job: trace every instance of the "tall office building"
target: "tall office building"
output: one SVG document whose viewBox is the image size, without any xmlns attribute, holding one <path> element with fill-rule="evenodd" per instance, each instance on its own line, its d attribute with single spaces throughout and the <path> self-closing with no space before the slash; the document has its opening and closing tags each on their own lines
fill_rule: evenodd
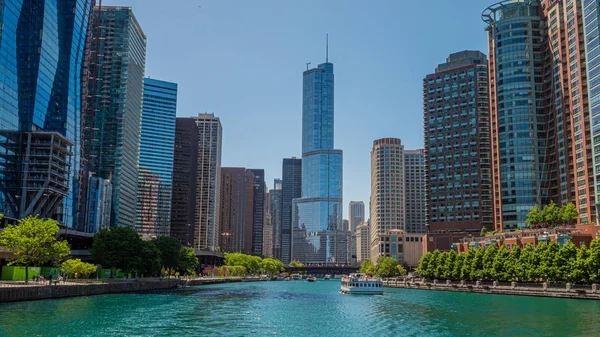
<svg viewBox="0 0 600 337">
<path fill-rule="evenodd" d="M 370 239 L 370 259 L 375 262 L 382 253 L 380 243 L 381 237 L 389 230 L 405 230 L 406 205 L 405 196 L 405 180 L 404 147 L 401 143 L 401 140 L 396 138 L 382 138 L 374 141 L 371 153 L 371 193 L 370 216 L 370 227 L 369 231 Z"/>
<path fill-rule="evenodd" d="M 78 194 L 80 154 L 81 88 L 80 78 L 88 21 L 93 2 L 89 0 L 39 1 L 0 1 L 0 213 L 4 214 L 5 221 L 12 222 L 27 215 L 38 214 L 42 217 L 54 218 L 64 225 L 73 228 L 77 225 L 78 213 Z"/>
<path fill-rule="evenodd" d="M 463 51 L 449 55 L 445 63 L 438 65 L 433 74 L 427 75 L 423 81 L 425 148 L 426 191 L 428 196 L 426 222 L 430 227 L 430 232 L 453 231 L 480 231 L 482 227 L 493 229 L 492 208 L 489 109 L 487 59 L 483 53 L 476 51 Z"/>
<path fill-rule="evenodd" d="M 177 118 L 176 124 L 171 215 L 171 235 L 179 238 L 182 243 L 200 250 L 216 251 L 219 243 L 220 231 L 221 171 L 222 128 L 219 118 L 211 114 L 200 114 L 196 117 Z"/>
<path fill-rule="evenodd" d="M 88 184 L 88 195 L 86 199 L 87 202 L 86 217 L 84 221 L 82 231 L 88 233 L 95 233 L 103 229 L 109 229 L 110 225 L 112 189 L 112 184 L 108 181 L 98 177 L 90 177 Z"/>
<path fill-rule="evenodd" d="M 497 229 L 504 230 L 526 226 L 525 221 L 529 209 L 537 204 L 543 206 L 552 201 L 561 204 L 574 201 L 580 213 L 580 222 L 596 221 L 595 194 L 592 169 L 592 152 L 587 94 L 587 78 L 581 1 L 562 0 L 558 1 L 545 0 L 541 1 L 506 1 L 488 7 L 483 14 L 483 19 L 488 25 L 490 68 L 489 67 L 493 194 L 494 200 L 494 220 Z"/>
<path fill-rule="evenodd" d="M 356 240 L 356 260 L 359 264 L 369 259 L 370 259 L 370 243 L 369 226 L 369 222 L 361 222 L 357 227 L 355 232 Z"/>
<path fill-rule="evenodd" d="M 254 207 L 252 241 L 252 255 L 262 255 L 263 249 L 263 230 L 265 218 L 266 187 L 264 169 L 247 169 L 254 174 Z"/>
<path fill-rule="evenodd" d="M 263 229 L 263 235 L 262 256 L 266 258 L 273 258 L 273 226 L 271 208 L 271 199 L 269 191 L 265 190 L 264 216 Z"/>
<path fill-rule="evenodd" d="M 139 174 L 138 219 L 137 230 L 143 238 L 151 238 L 157 236 L 170 236 L 172 182 L 177 96 L 177 84 L 149 78 L 144 78 L 144 89 L 139 164 Z"/>
<path fill-rule="evenodd" d="M 417 150 L 404 150 L 405 194 L 405 232 L 413 234 L 424 234 L 428 231 L 426 227 L 427 221 L 427 206 L 425 168 L 425 152 L 422 148 Z"/>
<path fill-rule="evenodd" d="M 360 201 L 352 201 L 349 203 L 348 214 L 349 227 L 347 230 L 354 232 L 356 231 L 356 227 L 361 223 L 365 221 L 365 207 L 364 202 Z"/>
<path fill-rule="evenodd" d="M 294 199 L 301 197 L 302 175 L 302 160 L 294 157 L 283 159 L 282 170 L 282 194 L 281 223 L 281 260 L 284 264 L 288 264 L 291 260 L 292 218 L 292 204 Z"/>
<path fill-rule="evenodd" d="M 112 182 L 111 226 L 135 226 L 137 219 L 138 179 L 142 110 L 146 48 L 146 38 L 130 7 L 116 7 L 104 6 L 94 8 L 92 15 L 92 37 L 90 45 L 90 72 L 84 124 L 83 141 L 85 157 L 89 163 L 89 169 L 92 175 Z"/>
<path fill-rule="evenodd" d="M 282 226 L 282 179 L 274 179 L 274 189 L 270 190 L 269 194 L 270 198 L 270 212 L 273 229 L 272 241 L 273 245 L 273 257 L 281 260 L 281 256 Z"/>
<path fill-rule="evenodd" d="M 342 230 L 342 151 L 334 149 L 334 84 L 333 63 L 326 62 L 313 69 L 303 72 L 302 158 L 302 197 L 294 200 L 292 209 L 293 229 L 292 259 L 307 263 L 334 263 L 344 264 L 349 263 L 349 253 L 346 246 L 350 239 L 348 232 Z"/>
<path fill-rule="evenodd" d="M 252 234 L 254 222 L 254 174 L 244 168 L 224 168 L 221 169 L 221 193 L 220 216 L 220 243 L 221 251 L 226 252 L 240 252 L 246 254 L 252 254 Z"/>
</svg>

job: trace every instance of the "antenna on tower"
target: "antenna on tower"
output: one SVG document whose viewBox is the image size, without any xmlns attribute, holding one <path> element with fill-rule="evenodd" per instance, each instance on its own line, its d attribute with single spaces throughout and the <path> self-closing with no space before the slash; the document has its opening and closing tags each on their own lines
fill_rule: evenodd
<svg viewBox="0 0 600 337">
<path fill-rule="evenodd" d="M 312 62 L 307 62 L 306 64 L 307 68 L 307 72 L 309 70 L 309 66 L 311 63 Z"/>
<path fill-rule="evenodd" d="M 328 63 L 328 32 L 326 35 L 326 63 Z"/>
</svg>

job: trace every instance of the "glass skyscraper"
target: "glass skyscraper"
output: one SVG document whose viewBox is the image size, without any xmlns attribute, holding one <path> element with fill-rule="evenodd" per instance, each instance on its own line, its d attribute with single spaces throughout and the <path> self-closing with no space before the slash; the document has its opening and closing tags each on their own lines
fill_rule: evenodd
<svg viewBox="0 0 600 337">
<path fill-rule="evenodd" d="M 284 158 L 282 165 L 282 190 L 281 231 L 281 261 L 286 264 L 290 263 L 291 255 L 292 227 L 292 208 L 293 200 L 301 197 L 302 165 L 302 159 L 292 157 L 294 158 Z"/>
<path fill-rule="evenodd" d="M 169 236 L 170 230 L 172 181 L 177 99 L 177 84 L 149 78 L 144 78 L 144 89 L 140 147 L 139 171 L 138 220 L 138 231 L 142 237 L 150 238 L 154 236 Z"/>
<path fill-rule="evenodd" d="M 303 74 L 302 155 L 302 197 L 293 201 L 293 231 L 292 260 L 298 260 L 304 263 L 337 263 L 344 264 L 349 262 L 348 246 L 349 232 L 342 230 L 342 151 L 334 149 L 334 84 L 333 63 L 326 62 L 313 69 L 307 70 Z"/>
<path fill-rule="evenodd" d="M 138 179 L 141 125 L 146 49 L 146 38 L 130 7 L 119 7 L 103 6 L 94 8 L 92 16 L 92 37 L 90 45 L 91 56 L 87 103 L 84 121 L 84 152 L 89 165 L 90 174 L 111 181 L 112 187 L 111 226 L 126 226 L 135 227 L 137 219 Z"/>
<path fill-rule="evenodd" d="M 81 89 L 80 76 L 89 16 L 92 4 L 92 0 L 75 0 L 53 1 L 36 0 L 24 1 L 9 0 L 0 2 L 0 211 L 10 220 L 33 214 L 55 218 L 68 227 L 76 226 L 77 212 L 81 109 Z"/>
</svg>

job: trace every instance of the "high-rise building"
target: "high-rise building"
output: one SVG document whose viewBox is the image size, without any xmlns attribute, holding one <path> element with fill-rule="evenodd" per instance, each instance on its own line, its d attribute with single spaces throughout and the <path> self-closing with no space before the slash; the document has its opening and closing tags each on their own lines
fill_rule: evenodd
<svg viewBox="0 0 600 337">
<path fill-rule="evenodd" d="M 146 38 L 130 7 L 119 7 L 103 6 L 94 8 L 92 15 L 92 30 L 90 48 L 90 72 L 83 133 L 84 154 L 89 164 L 89 169 L 93 175 L 112 182 L 111 226 L 135 226 L 137 218 L 138 178 L 140 143 L 146 48 Z"/>
<path fill-rule="evenodd" d="M 110 226 L 112 187 L 110 181 L 97 177 L 89 177 L 88 188 L 86 218 L 82 230 L 87 233 L 95 233 L 103 229 L 108 229 Z"/>
<path fill-rule="evenodd" d="M 269 191 L 267 191 L 265 186 L 264 220 L 263 227 L 263 233 L 262 256 L 266 258 L 273 258 L 273 228 L 271 208 L 271 199 Z"/>
<path fill-rule="evenodd" d="M 89 15 L 93 4 L 93 0 L 77 0 L 49 1 L 40 0 L 36 1 L 0 1 L 0 213 L 4 214 L 5 221 L 12 221 L 35 213 L 45 218 L 54 218 L 67 227 L 73 228 L 77 227 L 79 187 L 81 106 L 81 85 L 80 80 Z"/>
<path fill-rule="evenodd" d="M 493 229 L 490 148 L 490 134 L 487 59 L 485 55 L 478 51 L 463 51 L 449 55 L 445 63 L 437 65 L 434 73 L 427 75 L 423 81 L 425 156 L 427 203 L 426 223 L 429 224 L 430 232 L 450 231 L 480 231 L 482 227 Z M 416 231 L 408 229 L 410 232 L 421 233 L 421 229 Z"/>
<path fill-rule="evenodd" d="M 291 260 L 292 221 L 292 204 L 294 199 L 301 197 L 302 175 L 302 159 L 292 158 L 283 158 L 282 171 L 282 182 L 281 235 L 281 260 L 284 264 L 288 264 Z"/>
<path fill-rule="evenodd" d="M 426 211 L 427 205 L 425 175 L 425 156 L 423 148 L 416 150 L 404 150 L 405 192 L 405 232 L 412 234 L 422 234 L 426 233 L 427 213 Z"/>
<path fill-rule="evenodd" d="M 176 123 L 172 200 L 171 223 L 171 235 L 179 238 L 182 243 L 200 250 L 216 251 L 219 244 L 220 230 L 221 172 L 222 127 L 219 118 L 211 114 L 200 114 L 196 117 L 177 118 Z"/>
<path fill-rule="evenodd" d="M 365 221 L 365 207 L 364 202 L 360 201 L 352 201 L 349 203 L 348 216 L 349 225 L 348 230 L 354 233 L 356 231 L 356 227 L 361 223 Z"/>
<path fill-rule="evenodd" d="M 369 227 L 370 227 L 368 222 L 363 222 L 358 225 L 355 232 L 356 240 L 356 259 L 358 263 L 360 263 L 369 259 L 370 259 L 370 242 Z"/>
<path fill-rule="evenodd" d="M 177 98 L 177 84 L 149 78 L 144 78 L 143 110 L 142 115 L 139 167 L 138 225 L 137 230 L 143 238 L 150 238 L 156 236 L 170 236 L 172 180 Z"/>
<path fill-rule="evenodd" d="M 220 229 L 220 243 L 221 251 L 226 252 L 240 252 L 246 254 L 252 254 L 252 234 L 254 222 L 254 174 L 244 168 L 224 168 L 221 169 L 221 180 Z"/>
<path fill-rule="evenodd" d="M 270 208 L 271 220 L 273 227 L 273 236 L 272 240 L 273 244 L 273 257 L 281 260 L 282 224 L 282 179 L 274 179 L 274 189 L 269 192 L 270 198 Z"/>
<path fill-rule="evenodd" d="M 347 219 L 343 219 L 342 222 L 342 230 L 346 231 L 349 230 L 350 226 L 349 228 L 349 221 Z"/>
<path fill-rule="evenodd" d="M 384 253 L 380 251 L 380 238 L 389 230 L 396 229 L 405 230 L 406 203 L 405 196 L 405 180 L 404 147 L 401 143 L 401 140 L 396 138 L 382 138 L 374 141 L 371 153 L 371 193 L 370 216 L 370 227 L 369 231 L 370 239 L 370 258 L 374 263 L 381 254 Z"/>
<path fill-rule="evenodd" d="M 302 197 L 294 200 L 292 209 L 293 229 L 292 259 L 307 263 L 334 263 L 344 264 L 349 263 L 349 254 L 347 247 L 349 232 L 342 230 L 342 151 L 334 149 L 334 84 L 333 63 L 326 62 L 313 69 L 303 72 L 302 158 Z"/>
<path fill-rule="evenodd" d="M 247 169 L 254 174 L 254 213 L 252 239 L 252 255 L 261 255 L 263 251 L 263 229 L 265 218 L 266 187 L 264 169 Z"/>
<path fill-rule="evenodd" d="M 557 1 L 545 0 L 541 1 L 505 1 L 488 7 L 483 13 L 483 19 L 488 24 L 490 109 L 494 211 L 494 221 L 497 229 L 504 230 L 524 227 L 528 211 L 536 204 L 542 206 L 554 201 L 559 204 L 575 203 L 580 215 L 578 222 L 595 222 L 595 191 L 593 181 L 591 136 L 587 92 L 587 79 L 583 25 L 582 1 L 561 0 Z"/>
</svg>

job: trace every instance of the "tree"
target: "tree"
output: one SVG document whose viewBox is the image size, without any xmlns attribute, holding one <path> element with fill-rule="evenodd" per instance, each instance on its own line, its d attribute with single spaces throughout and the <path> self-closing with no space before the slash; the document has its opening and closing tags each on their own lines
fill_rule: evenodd
<svg viewBox="0 0 600 337">
<path fill-rule="evenodd" d="M 225 253 L 225 264 L 228 266 L 243 266 L 249 274 L 255 274 L 259 273 L 262 259 L 257 256 L 253 256 L 240 253 Z"/>
<path fill-rule="evenodd" d="M 390 257 L 386 256 L 379 256 L 377 261 L 376 270 L 376 275 L 380 277 L 390 277 L 397 276 L 399 271 L 398 270 L 398 262 L 394 259 Z"/>
<path fill-rule="evenodd" d="M 456 263 L 456 261 L 458 254 L 453 250 L 450 251 L 446 253 L 445 265 L 444 269 L 445 273 L 442 277 L 446 279 L 451 279 L 453 278 L 454 266 Z"/>
<path fill-rule="evenodd" d="M 484 236 L 487 232 L 487 228 L 484 226 L 482 226 L 480 233 L 481 236 Z"/>
<path fill-rule="evenodd" d="M 372 260 L 366 260 L 362 262 L 359 272 L 362 273 L 367 274 L 374 275 L 375 270 L 376 272 L 375 265 L 370 261 Z"/>
<path fill-rule="evenodd" d="M 536 204 L 535 206 L 530 209 L 527 215 L 525 222 L 534 228 L 539 226 L 540 224 L 544 222 L 544 216 L 540 207 Z"/>
<path fill-rule="evenodd" d="M 62 259 L 70 254 L 70 250 L 66 241 L 58 241 L 56 235 L 59 230 L 57 221 L 50 219 L 41 219 L 37 216 L 29 216 L 19 220 L 16 226 L 10 225 L 5 228 L 0 234 L 0 246 L 3 246 L 10 250 L 16 257 L 10 260 L 9 265 L 20 265 L 25 266 L 25 276 L 27 284 L 29 278 L 28 269 L 31 266 L 40 266 L 47 263 L 54 265 L 58 264 Z"/>
<path fill-rule="evenodd" d="M 170 275 L 174 273 L 176 269 L 178 269 L 180 265 L 181 251 L 182 246 L 180 242 L 177 238 L 173 237 L 168 237 L 162 236 L 152 240 L 157 248 L 160 250 L 160 254 L 161 266 L 168 272 L 166 273 Z"/>
<path fill-rule="evenodd" d="M 570 202 L 562 208 L 562 221 L 567 222 L 570 226 L 573 220 L 574 221 L 578 219 L 579 215 L 577 209 L 573 203 L 571 202 Z"/>
<path fill-rule="evenodd" d="M 492 267 L 495 276 L 497 280 L 502 281 L 507 281 L 509 278 L 508 272 L 506 270 L 505 265 L 505 261 L 509 258 L 510 252 L 504 243 L 498 250 L 494 259 Z"/>
<path fill-rule="evenodd" d="M 407 270 L 401 265 L 399 264 L 397 265 L 398 275 L 401 276 L 405 276 L 407 274 Z"/>
<path fill-rule="evenodd" d="M 186 273 L 194 275 L 196 274 L 196 269 L 198 265 L 199 261 L 195 253 L 193 248 L 181 246 L 180 251 L 179 262 L 178 269 L 181 274 Z"/>
<path fill-rule="evenodd" d="M 73 275 L 77 274 L 84 278 L 88 278 L 90 274 L 96 272 L 97 266 L 89 263 L 83 262 L 79 259 L 69 259 L 61 264 L 61 269 L 65 270 L 68 273 Z"/>
<path fill-rule="evenodd" d="M 266 258 L 262 260 L 261 265 L 261 269 L 265 272 L 270 275 L 275 275 L 280 274 L 283 270 L 283 263 L 280 261 L 276 259 L 270 258 Z"/>
<path fill-rule="evenodd" d="M 481 274 L 483 278 L 487 280 L 494 279 L 496 272 L 494 268 L 494 261 L 496 256 L 498 252 L 498 248 L 495 243 L 485 249 L 483 257 L 482 265 L 483 269 Z"/>
<path fill-rule="evenodd" d="M 432 258 L 433 254 L 430 252 L 426 252 L 421 258 L 419 262 L 419 264 L 416 269 L 420 277 L 425 278 L 431 278 L 431 275 L 428 274 L 429 264 L 433 263 Z M 361 273 L 362 271 L 362 265 L 361 267 Z"/>
<path fill-rule="evenodd" d="M 562 214 L 561 209 L 553 202 L 555 201 L 551 201 L 551 203 L 545 206 L 544 207 L 542 211 L 544 222 L 548 224 L 550 226 L 555 226 L 559 225 L 562 221 Z"/>
<path fill-rule="evenodd" d="M 141 265 L 141 259 L 140 252 L 142 248 L 142 241 L 137 232 L 133 229 L 129 227 L 114 227 L 109 230 L 102 230 L 94 235 L 93 243 L 90 252 L 94 260 L 105 268 L 120 269 L 126 272 L 131 272 Z"/>
<path fill-rule="evenodd" d="M 138 253 L 139 258 L 136 259 L 138 262 L 133 269 L 138 271 L 144 276 L 155 276 L 160 273 L 161 267 L 161 252 L 156 246 L 153 241 L 141 241 L 140 245 L 140 249 Z"/>
</svg>

